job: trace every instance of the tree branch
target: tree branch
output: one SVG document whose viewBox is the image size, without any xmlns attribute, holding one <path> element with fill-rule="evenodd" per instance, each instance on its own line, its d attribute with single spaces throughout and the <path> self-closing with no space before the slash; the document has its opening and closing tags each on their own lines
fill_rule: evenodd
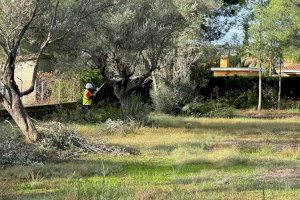
<svg viewBox="0 0 300 200">
<path fill-rule="evenodd" d="M 37 54 L 36 62 L 35 62 L 33 75 L 32 78 L 31 85 L 28 89 L 23 92 L 20 92 L 20 97 L 25 96 L 33 92 L 35 88 L 36 79 L 37 79 L 38 70 L 38 66 L 40 58 L 42 55 L 44 51 L 49 44 L 51 38 L 51 34 L 49 33 L 46 40 L 43 42 Z"/>
<path fill-rule="evenodd" d="M 8 54 L 8 50 L 5 39 L 2 37 L 0 37 L 0 45 L 6 54 Z"/>
<path fill-rule="evenodd" d="M 9 90 L 8 90 L 6 85 L 1 81 L 0 82 L 0 90 L 1 88 L 0 93 L 0 103 L 2 103 L 6 101 L 7 103 L 7 105 L 11 105 L 11 100 L 9 99 L 7 99 L 6 92 L 7 92 L 11 99 L 11 94 Z"/>
<path fill-rule="evenodd" d="M 155 71 L 158 67 L 158 62 L 160 58 L 164 48 L 164 45 L 167 39 L 174 31 L 175 30 L 172 30 L 169 32 L 163 37 L 158 50 L 155 56 L 152 57 L 152 59 L 148 58 L 148 59 L 145 58 L 143 54 L 141 54 L 145 64 L 149 67 L 148 71 L 143 75 L 139 77 L 138 77 L 131 81 L 132 85 L 131 88 L 130 86 L 126 92 L 128 94 L 129 94 L 135 90 L 141 85 L 151 76 L 153 71 Z"/>
<path fill-rule="evenodd" d="M 108 4 L 103 6 L 103 5 L 100 6 L 95 8 L 94 10 L 86 12 L 84 12 L 84 10 L 87 5 L 83 6 L 81 11 L 80 12 L 81 15 L 71 27 L 67 29 L 67 30 L 64 34 L 59 37 L 53 39 L 48 43 L 50 44 L 58 41 L 63 39 L 69 35 L 75 28 L 75 27 L 79 26 L 80 23 L 84 20 L 90 16 L 94 14 L 96 14 L 117 4 L 113 3 L 110 3 Z"/>
<path fill-rule="evenodd" d="M 30 18 L 23 28 L 22 29 L 16 38 L 16 40 L 14 44 L 14 48 L 13 50 L 15 54 L 17 53 L 18 49 L 23 38 L 26 32 L 29 28 L 35 17 L 37 12 L 37 3 L 35 3 L 33 12 L 32 13 Z"/>
<path fill-rule="evenodd" d="M 26 90 L 22 92 L 21 90 L 20 95 L 21 96 L 25 96 L 33 92 L 35 88 L 36 78 L 37 80 L 38 68 L 39 62 L 42 55 L 44 51 L 51 42 L 52 32 L 54 31 L 54 27 L 56 23 L 57 19 L 57 14 L 58 8 L 60 1 L 56 1 L 58 2 L 56 3 L 53 17 L 51 26 L 50 28 L 46 39 L 42 44 L 37 54 L 36 62 L 35 62 L 33 74 L 31 82 L 31 86 Z M 35 11 L 36 13 L 36 8 Z"/>
<path fill-rule="evenodd" d="M 90 58 L 94 64 L 97 68 L 98 69 L 99 69 L 101 74 L 105 81 L 105 82 L 109 83 L 112 82 L 116 82 L 116 80 L 110 79 L 106 72 L 107 68 L 107 66 L 108 54 L 101 54 L 100 56 L 96 56 L 96 55 L 92 53 L 88 53 L 86 50 L 85 53 L 87 53 L 90 57 Z"/>
</svg>

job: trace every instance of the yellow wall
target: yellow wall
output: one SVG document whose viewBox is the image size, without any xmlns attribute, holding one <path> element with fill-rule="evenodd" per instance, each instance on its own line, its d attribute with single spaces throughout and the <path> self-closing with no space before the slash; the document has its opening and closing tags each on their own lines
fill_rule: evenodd
<svg viewBox="0 0 300 200">
<path fill-rule="evenodd" d="M 226 56 L 222 57 L 221 56 L 220 62 L 220 66 L 221 68 L 225 68 L 229 67 L 229 61 L 228 57 L 224 57 Z"/>
<path fill-rule="evenodd" d="M 214 71 L 214 76 L 218 77 L 231 76 L 258 76 L 259 74 L 259 72 L 254 71 L 250 72 L 249 70 L 249 72 L 241 71 Z"/>
</svg>

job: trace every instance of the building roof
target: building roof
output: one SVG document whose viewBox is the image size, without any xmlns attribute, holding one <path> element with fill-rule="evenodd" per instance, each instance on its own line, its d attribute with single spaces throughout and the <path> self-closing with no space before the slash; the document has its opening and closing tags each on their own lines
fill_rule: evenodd
<svg viewBox="0 0 300 200">
<path fill-rule="evenodd" d="M 249 72 L 247 71 L 254 72 L 259 72 L 260 69 L 258 68 L 223 68 L 219 67 L 217 68 L 211 68 L 212 71 L 239 71 L 246 72 L 244 71 Z"/>
<path fill-rule="evenodd" d="M 281 69 L 284 71 L 300 71 L 300 62 L 299 64 L 289 65 L 291 66 L 286 66 Z"/>
</svg>

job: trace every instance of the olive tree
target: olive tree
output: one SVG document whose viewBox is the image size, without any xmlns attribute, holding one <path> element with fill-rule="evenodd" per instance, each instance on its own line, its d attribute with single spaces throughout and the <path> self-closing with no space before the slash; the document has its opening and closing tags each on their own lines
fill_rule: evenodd
<svg viewBox="0 0 300 200">
<path fill-rule="evenodd" d="M 182 1 L 176 0 L 127 0 L 123 5 L 113 8 L 109 14 L 102 18 L 96 18 L 90 26 L 95 31 L 90 31 L 88 37 L 90 41 L 84 50 L 85 54 L 90 58 L 92 66 L 96 67 L 99 69 L 107 84 L 111 84 L 120 103 L 125 117 L 130 115 L 129 105 L 130 95 L 154 74 L 152 73 L 162 68 L 161 62 L 162 58 L 169 52 L 175 49 L 180 37 L 185 43 L 189 38 L 187 36 L 200 26 L 200 21 L 191 21 L 196 16 L 201 16 L 199 12 L 214 7 L 216 1 L 189 0 Z"/>
<path fill-rule="evenodd" d="M 59 46 L 64 39 L 69 37 L 72 32 L 80 27 L 83 20 L 87 18 L 92 14 L 100 12 L 114 4 L 114 1 L 103 0 L 99 1 L 94 0 L 88 1 L 81 0 L 71 1 L 34 0 L 0 0 L 0 45 L 2 49 L 1 53 L 3 58 L 1 67 L 0 78 L 0 102 L 7 111 L 12 117 L 22 132 L 30 142 L 34 142 L 38 140 L 40 135 L 31 120 L 22 102 L 21 97 L 28 95 L 34 91 L 35 84 L 37 77 L 39 62 L 41 57 L 47 48 L 57 45 Z M 34 70 L 30 87 L 23 91 L 21 91 L 17 84 L 15 75 L 16 71 L 16 65 L 19 55 L 23 52 L 34 53 Z"/>
<path fill-rule="evenodd" d="M 26 35 L 28 30 L 34 22 L 35 18 L 39 15 L 41 15 L 41 2 L 32 0 L 23 0 L 11 1 L 1 0 L 0 3 L 1 14 L 0 25 L 0 44 L 2 48 L 5 59 L 4 63 L 1 67 L 1 86 L 2 90 L 0 94 L 0 100 L 3 106 L 13 118 L 27 139 L 31 141 L 35 141 L 38 139 L 39 135 L 24 107 L 22 102 L 21 97 L 31 93 L 33 90 L 37 72 L 37 67 L 40 57 L 49 44 L 52 42 L 52 31 L 55 19 L 54 14 L 50 20 L 52 24 L 49 28 L 47 37 L 42 41 L 36 55 L 35 68 L 31 87 L 25 91 L 21 91 L 16 83 L 15 75 L 16 69 L 16 62 L 22 41 Z"/>
</svg>

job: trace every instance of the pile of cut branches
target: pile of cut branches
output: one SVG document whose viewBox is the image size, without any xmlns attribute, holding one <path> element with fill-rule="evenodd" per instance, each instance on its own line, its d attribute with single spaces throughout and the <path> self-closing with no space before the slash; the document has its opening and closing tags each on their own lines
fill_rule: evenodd
<svg viewBox="0 0 300 200">
<path fill-rule="evenodd" d="M 71 150 L 79 152 L 92 153 L 110 153 L 116 155 L 126 155 L 128 154 L 124 148 L 113 146 L 107 146 L 103 144 L 103 143 L 99 145 L 95 145 L 90 143 L 82 137 L 79 136 L 75 130 L 65 128 L 64 125 L 58 122 L 52 122 L 42 126 L 38 127 L 41 133 L 43 133 L 43 137 L 36 145 L 41 149 L 48 151 L 55 151 L 59 150 L 60 151 Z"/>
<path fill-rule="evenodd" d="M 119 156 L 129 155 L 130 153 L 125 149 L 120 147 L 114 146 L 108 146 L 103 143 L 99 144 L 92 144 L 77 134 L 75 130 L 66 128 L 64 125 L 58 122 L 53 122 L 45 124 L 38 124 L 37 127 L 39 131 L 42 135 L 42 139 L 40 139 L 37 143 L 33 144 L 29 144 L 25 143 L 23 139 L 19 137 L 11 137 L 7 136 L 0 138 L 0 166 L 17 165 L 27 165 L 42 164 L 48 160 L 55 159 L 68 159 L 76 157 L 81 155 L 84 153 L 107 153 Z"/>
<path fill-rule="evenodd" d="M 32 165 L 41 164 L 47 159 L 47 155 L 37 149 L 35 145 L 31 144 L 26 144 L 21 138 L 13 137 L 9 137 L 5 136 L 7 137 L 1 137 L 0 140 L 0 167 L 11 165 Z"/>
</svg>

